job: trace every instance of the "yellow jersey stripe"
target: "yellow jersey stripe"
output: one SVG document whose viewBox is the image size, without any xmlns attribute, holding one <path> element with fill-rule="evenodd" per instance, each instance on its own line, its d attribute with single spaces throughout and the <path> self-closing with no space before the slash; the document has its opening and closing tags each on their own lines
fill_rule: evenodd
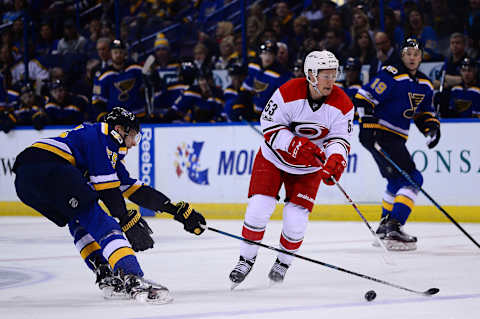
<svg viewBox="0 0 480 319">
<path fill-rule="evenodd" d="M 109 189 L 119 187 L 120 185 L 120 181 L 116 181 L 114 182 L 110 182 L 95 184 L 93 185 L 94 189 L 98 191 L 101 190 Z"/>
<path fill-rule="evenodd" d="M 98 243 L 94 241 L 87 245 L 81 250 L 80 255 L 81 255 L 83 259 L 85 259 L 93 252 L 101 249 L 101 248 Z"/>
<path fill-rule="evenodd" d="M 101 130 L 104 135 L 108 135 L 109 131 L 108 130 L 108 124 L 103 122 L 101 124 Z"/>
<path fill-rule="evenodd" d="M 391 203 L 389 203 L 383 200 L 382 203 L 383 208 L 389 211 L 392 211 L 393 209 L 393 204 Z"/>
<path fill-rule="evenodd" d="M 131 248 L 127 247 L 122 247 L 109 256 L 108 260 L 110 265 L 113 270 L 116 264 L 120 259 L 129 255 L 133 255 L 134 257 L 134 252 Z"/>
<path fill-rule="evenodd" d="M 123 192 L 123 196 L 126 198 L 128 198 L 142 186 L 142 184 L 132 184 L 128 189 Z"/>
<path fill-rule="evenodd" d="M 395 197 L 394 203 L 400 203 L 405 205 L 411 209 L 415 208 L 414 207 L 414 202 L 409 198 L 403 195 L 399 195 Z"/>
<path fill-rule="evenodd" d="M 42 142 L 38 142 L 33 144 L 31 147 L 34 147 L 46 150 L 51 152 L 65 159 L 73 165 L 75 166 L 76 164 L 75 158 L 70 154 L 54 146 L 48 144 L 40 143 Z"/>
<path fill-rule="evenodd" d="M 358 93 L 356 93 L 355 98 L 364 100 L 368 102 L 370 104 L 375 108 L 375 104 L 371 101 L 362 95 Z"/>
</svg>

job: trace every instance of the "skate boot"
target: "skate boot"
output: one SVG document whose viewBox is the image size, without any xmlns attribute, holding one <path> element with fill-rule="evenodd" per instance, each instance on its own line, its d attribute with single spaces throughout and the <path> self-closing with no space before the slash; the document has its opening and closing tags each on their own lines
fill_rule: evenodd
<svg viewBox="0 0 480 319">
<path fill-rule="evenodd" d="M 165 287 L 161 285 L 145 279 L 141 277 L 134 275 L 131 274 L 123 276 L 124 280 L 125 289 L 129 296 L 136 301 L 143 303 L 158 304 L 165 304 L 174 300 L 170 295 L 169 290 Z"/>
<path fill-rule="evenodd" d="M 251 270 L 255 262 L 256 256 L 252 259 L 246 259 L 242 256 L 240 256 L 239 261 L 230 274 L 229 277 L 232 283 L 231 290 L 232 290 L 236 287 L 242 282 L 244 281 L 244 280 Z"/>
<path fill-rule="evenodd" d="M 416 250 L 417 237 L 409 235 L 402 230 L 402 226 L 399 221 L 393 218 L 389 218 L 385 224 L 386 233 L 383 240 L 387 249 L 393 251 L 405 251 Z"/>
<path fill-rule="evenodd" d="M 280 262 L 278 258 L 277 258 L 270 271 L 268 275 L 268 277 L 270 280 L 271 285 L 281 283 L 283 282 L 287 269 L 288 271 L 289 265 Z"/>
<path fill-rule="evenodd" d="M 386 234 L 386 225 L 385 227 L 388 217 L 389 216 L 386 216 L 381 218 L 380 223 L 376 231 L 376 233 L 377 237 L 381 240 L 383 240 Z M 372 246 L 376 247 L 380 247 L 380 243 L 376 240 L 372 243 Z"/>
<path fill-rule="evenodd" d="M 95 268 L 96 279 L 95 283 L 97 284 L 103 295 L 105 299 L 129 299 L 129 296 L 126 292 L 124 288 L 123 280 L 117 276 L 114 276 L 113 272 L 108 264 L 100 264 Z"/>
</svg>

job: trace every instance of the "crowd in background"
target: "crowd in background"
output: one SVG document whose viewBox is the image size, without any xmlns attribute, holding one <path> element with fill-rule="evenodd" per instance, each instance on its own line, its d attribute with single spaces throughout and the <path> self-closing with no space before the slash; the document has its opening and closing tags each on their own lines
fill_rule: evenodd
<svg viewBox="0 0 480 319">
<path fill-rule="evenodd" d="M 331 0 L 291 1 L 245 1 L 249 4 L 246 17 L 246 50 L 242 48 L 243 40 L 238 20 L 222 17 L 207 29 L 215 12 L 238 1 L 108 0 L 52 1 L 5 0 L 0 3 L 1 26 L 0 32 L 0 129 L 6 132 L 18 125 L 33 125 L 40 130 L 46 125 L 66 125 L 97 121 L 116 105 L 132 110 L 143 122 L 165 123 L 182 122 L 256 121 L 273 91 L 290 78 L 304 76 L 302 62 L 308 51 L 327 49 L 336 55 L 344 71 L 340 85 L 351 97 L 360 88 L 366 75 L 360 69 L 366 65 L 370 79 L 384 66 L 399 64 L 398 47 L 405 37 L 415 37 L 423 45 L 423 62 L 444 62 L 438 78 L 431 79 L 436 91 L 434 102 L 441 117 L 480 117 L 480 93 L 477 61 L 480 57 L 480 0 L 384 0 L 383 17 L 377 0 L 346 1 L 341 7 Z M 213 70 L 226 70 L 231 80 L 231 85 L 223 89 L 215 82 Z"/>
</svg>

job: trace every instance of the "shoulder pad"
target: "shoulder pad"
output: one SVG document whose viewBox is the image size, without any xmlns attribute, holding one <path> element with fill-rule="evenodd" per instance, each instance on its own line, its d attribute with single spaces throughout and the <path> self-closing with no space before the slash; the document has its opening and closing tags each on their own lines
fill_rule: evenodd
<svg viewBox="0 0 480 319">
<path fill-rule="evenodd" d="M 398 73 L 398 69 L 395 67 L 391 65 L 386 65 L 388 66 L 384 66 L 383 65 L 382 70 L 384 70 L 393 75 L 399 74 Z"/>
<path fill-rule="evenodd" d="M 422 72 L 418 70 L 417 71 L 416 76 L 417 78 L 426 79 L 430 81 L 429 77 L 425 74 Z"/>
</svg>

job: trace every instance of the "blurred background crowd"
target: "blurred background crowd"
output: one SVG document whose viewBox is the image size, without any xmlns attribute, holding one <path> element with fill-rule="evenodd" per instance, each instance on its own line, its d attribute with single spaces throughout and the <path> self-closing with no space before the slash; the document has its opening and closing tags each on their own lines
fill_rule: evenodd
<svg viewBox="0 0 480 319">
<path fill-rule="evenodd" d="M 291 78 L 304 76 L 302 62 L 309 51 L 325 49 L 334 53 L 342 65 L 338 84 L 351 96 L 384 66 L 399 64 L 398 47 L 406 37 L 415 37 L 423 44 L 423 62 L 439 62 L 441 66 L 431 79 L 436 92 L 434 103 L 441 118 L 472 118 L 480 115 L 480 92 L 477 62 L 480 58 L 480 0 L 367 0 L 243 1 L 141 0 L 69 0 L 65 1 L 3 0 L 0 5 L 0 130 L 7 132 L 19 125 L 32 125 L 38 129 L 51 125 L 66 125 L 97 121 L 114 106 L 122 106 L 134 112 L 143 122 L 158 123 L 257 121 L 263 108 L 275 89 Z"/>
</svg>

